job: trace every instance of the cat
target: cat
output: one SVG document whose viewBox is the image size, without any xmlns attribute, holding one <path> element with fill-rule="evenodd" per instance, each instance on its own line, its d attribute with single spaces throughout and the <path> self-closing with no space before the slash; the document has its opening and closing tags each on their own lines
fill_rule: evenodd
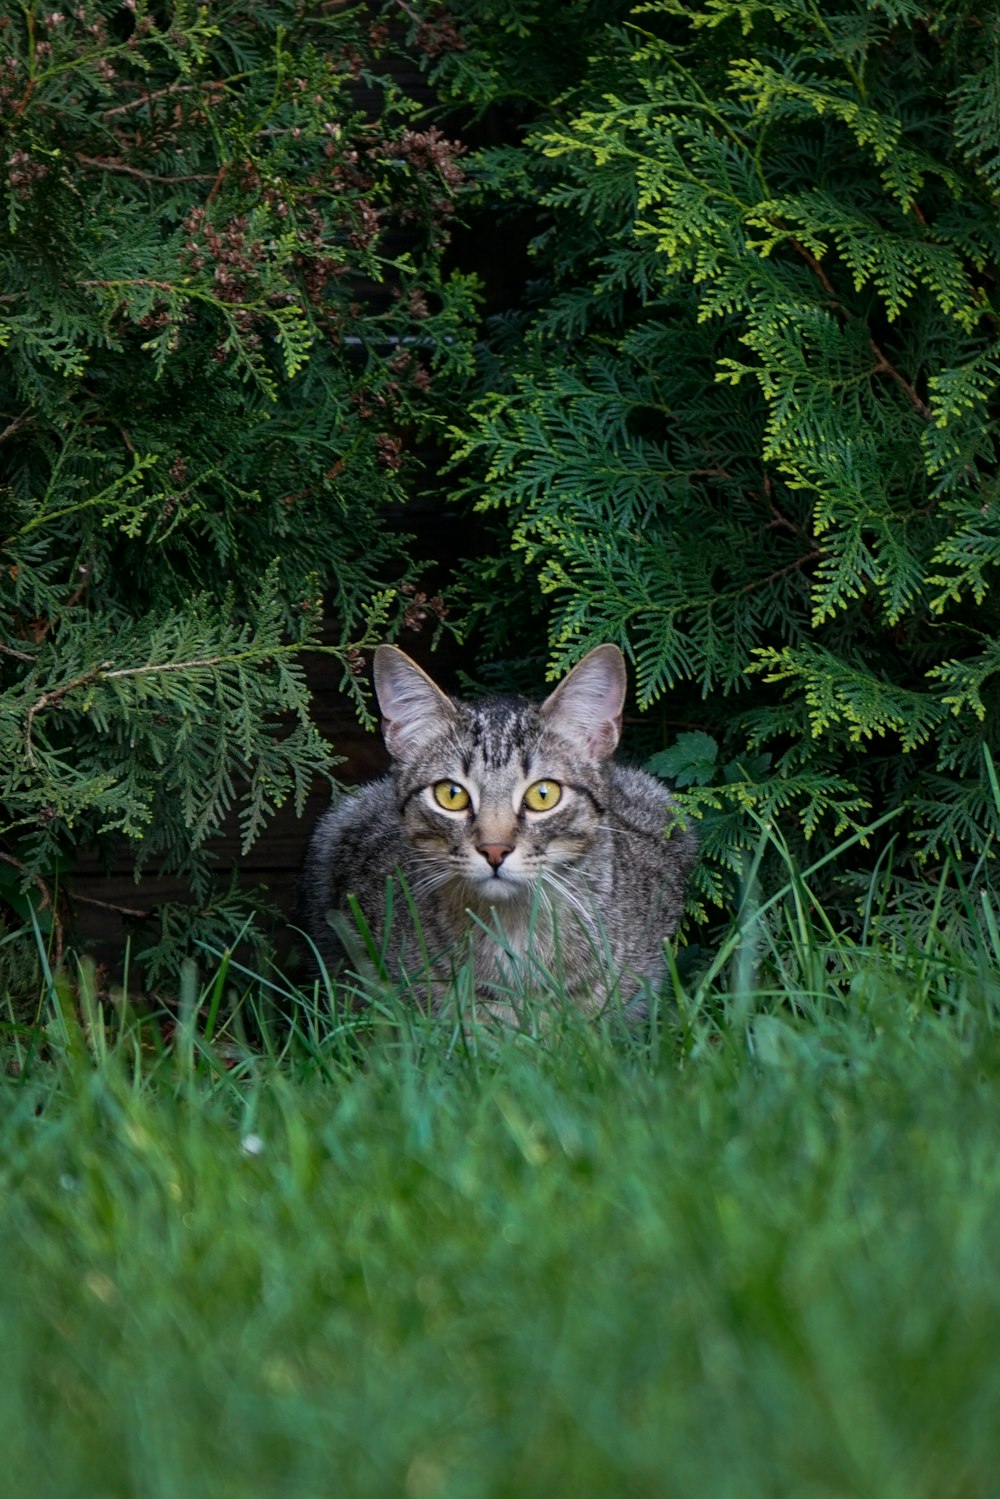
<svg viewBox="0 0 1000 1499">
<path fill-rule="evenodd" d="M 324 966 L 332 973 L 347 954 L 364 954 L 347 897 L 354 896 L 392 979 L 417 977 L 435 1010 L 454 992 L 454 971 L 471 957 L 477 1008 L 516 1024 L 524 995 L 547 987 L 544 974 L 586 1015 L 598 1014 L 612 999 L 643 1013 L 643 994 L 660 986 L 664 973 L 664 940 L 673 934 L 682 911 L 684 884 L 695 854 L 694 835 L 680 824 L 667 788 L 649 773 L 614 763 L 627 684 L 624 660 L 618 647 L 604 643 L 585 656 L 542 703 L 499 697 L 468 703 L 449 698 L 401 649 L 384 644 L 375 650 L 374 681 L 392 773 L 341 797 L 319 820 L 310 839 L 299 890 L 303 924 Z M 387 932 L 387 883 L 395 883 Z"/>
</svg>

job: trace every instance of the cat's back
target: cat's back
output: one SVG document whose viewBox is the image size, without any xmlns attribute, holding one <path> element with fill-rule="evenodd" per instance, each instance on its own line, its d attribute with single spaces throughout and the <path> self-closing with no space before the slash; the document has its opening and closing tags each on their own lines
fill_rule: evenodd
<svg viewBox="0 0 1000 1499">
<path fill-rule="evenodd" d="M 696 840 L 689 826 L 684 827 L 675 800 L 661 780 L 638 768 L 612 763 L 609 767 L 609 802 L 606 814 L 619 896 L 626 899 L 630 891 L 637 900 L 656 899 L 658 892 L 666 892 L 668 904 L 679 912 L 684 882 L 695 854 Z"/>
<path fill-rule="evenodd" d="M 325 930 L 328 911 L 345 909 L 348 894 L 355 894 L 364 906 L 368 897 L 383 890 L 385 879 L 400 861 L 400 822 L 391 778 L 386 776 L 340 795 L 318 820 L 309 843 L 301 877 L 300 904 L 308 925 L 314 932 Z"/>
<path fill-rule="evenodd" d="M 611 792 L 608 809 L 609 816 L 642 832 L 663 834 L 665 828 L 677 814 L 677 804 L 664 782 L 646 771 L 630 766 L 612 762 L 609 766 L 609 781 Z"/>
</svg>

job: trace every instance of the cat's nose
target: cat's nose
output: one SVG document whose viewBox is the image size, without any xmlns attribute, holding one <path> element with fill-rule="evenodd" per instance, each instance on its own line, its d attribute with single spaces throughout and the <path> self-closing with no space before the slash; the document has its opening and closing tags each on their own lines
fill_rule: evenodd
<svg viewBox="0 0 1000 1499">
<path fill-rule="evenodd" d="M 513 851 L 513 844 L 507 843 L 490 843 L 477 846 L 478 850 L 496 871 L 508 854 Z"/>
</svg>

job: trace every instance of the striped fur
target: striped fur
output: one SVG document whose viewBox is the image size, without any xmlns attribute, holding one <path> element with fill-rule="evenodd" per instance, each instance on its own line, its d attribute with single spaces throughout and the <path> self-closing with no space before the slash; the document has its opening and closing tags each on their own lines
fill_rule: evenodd
<svg viewBox="0 0 1000 1499">
<path fill-rule="evenodd" d="M 351 894 L 356 897 L 368 927 L 382 945 L 390 973 L 425 981 L 431 1005 L 446 999 L 456 967 L 471 960 L 478 1002 L 491 1011 L 512 1019 L 525 992 L 549 987 L 545 974 L 583 1011 L 597 1014 L 612 998 L 629 1005 L 663 980 L 663 941 L 675 931 L 695 849 L 693 836 L 672 819 L 673 800 L 658 779 L 614 762 L 626 685 L 624 663 L 616 646 L 599 646 L 570 672 L 543 704 L 499 697 L 472 704 L 451 700 L 402 651 L 383 645 L 376 654 L 375 679 L 386 741 L 394 760 L 391 774 L 341 798 L 318 822 L 309 847 L 301 883 L 304 922 L 324 962 L 330 969 L 361 950 L 346 918 Z M 562 788 L 556 804 L 533 811 L 524 793 L 539 782 Z M 438 782 L 465 792 L 469 805 L 448 811 L 434 797 Z M 391 925 L 386 932 L 387 889 L 394 884 Z"/>
</svg>

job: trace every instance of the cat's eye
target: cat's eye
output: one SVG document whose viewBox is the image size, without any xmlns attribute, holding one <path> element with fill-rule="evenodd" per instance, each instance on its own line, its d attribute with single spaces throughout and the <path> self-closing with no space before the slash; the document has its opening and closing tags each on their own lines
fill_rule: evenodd
<svg viewBox="0 0 1000 1499">
<path fill-rule="evenodd" d="M 526 807 L 537 812 L 545 811 L 553 807 L 560 801 L 562 793 L 562 786 L 554 780 L 544 779 L 531 784 L 524 793 L 523 800 Z"/>
<path fill-rule="evenodd" d="M 470 803 L 470 796 L 468 791 L 460 784 L 449 781 L 440 781 L 433 786 L 433 793 L 436 801 L 443 808 L 450 811 L 460 811 L 466 809 Z"/>
</svg>

